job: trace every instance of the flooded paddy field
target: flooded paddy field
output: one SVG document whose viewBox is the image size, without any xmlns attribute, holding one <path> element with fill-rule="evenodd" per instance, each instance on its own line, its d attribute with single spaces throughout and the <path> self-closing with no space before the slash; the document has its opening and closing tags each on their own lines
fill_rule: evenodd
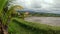
<svg viewBox="0 0 60 34">
<path fill-rule="evenodd" d="M 24 21 L 33 22 L 34 23 L 35 22 L 36 23 L 45 24 L 53 26 L 60 26 L 60 17 L 28 17 L 24 19 L 26 20 Z"/>
</svg>

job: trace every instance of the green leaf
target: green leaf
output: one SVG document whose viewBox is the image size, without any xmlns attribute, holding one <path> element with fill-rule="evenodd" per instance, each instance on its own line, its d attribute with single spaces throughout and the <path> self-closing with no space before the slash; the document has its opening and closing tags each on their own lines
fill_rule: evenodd
<svg viewBox="0 0 60 34">
<path fill-rule="evenodd" d="M 8 1 L 9 0 L 0 0 L 0 17 L 3 23 L 4 20 L 3 15 L 3 9 Z M 4 15 L 4 17 L 5 17 L 5 16 Z"/>
<path fill-rule="evenodd" d="M 6 2 L 8 2 L 8 0 L 0 0 L 0 18 L 2 13 L 1 13 L 3 10 L 4 5 L 5 7 Z"/>
</svg>

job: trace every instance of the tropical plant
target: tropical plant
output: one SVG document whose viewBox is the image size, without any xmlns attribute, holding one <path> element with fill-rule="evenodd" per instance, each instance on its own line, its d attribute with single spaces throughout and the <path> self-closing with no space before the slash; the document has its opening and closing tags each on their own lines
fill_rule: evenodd
<svg viewBox="0 0 60 34">
<path fill-rule="evenodd" d="M 8 5 L 7 7 L 8 0 L 0 0 L 0 34 L 8 34 L 8 23 L 10 22 L 12 11 L 16 11 L 14 10 L 13 10 L 15 6 L 10 8 L 8 11 Z M 21 10 L 21 5 L 20 8 Z"/>
<path fill-rule="evenodd" d="M 14 5 L 16 6 L 11 6 L 11 9 L 10 7 L 9 12 L 13 12 L 10 14 L 14 14 L 12 15 L 17 14 L 19 13 L 16 11 L 24 9 L 23 8 L 23 7 L 19 5 Z"/>
<path fill-rule="evenodd" d="M 2 15 L 4 15 L 3 10 L 3 9 L 8 1 L 9 0 L 0 0 L 0 34 L 5 34 L 3 33 L 7 34 L 6 29 L 5 31 L 5 26 L 3 25 L 5 22 L 3 24 L 4 19 L 3 21 L 3 17 L 6 17 Z"/>
</svg>

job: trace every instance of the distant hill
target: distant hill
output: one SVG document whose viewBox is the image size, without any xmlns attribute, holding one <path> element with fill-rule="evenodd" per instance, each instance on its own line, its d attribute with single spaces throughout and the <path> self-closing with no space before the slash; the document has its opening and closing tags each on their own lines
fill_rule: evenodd
<svg viewBox="0 0 60 34">
<path fill-rule="evenodd" d="M 60 14 L 50 13 L 41 12 L 37 12 L 32 10 L 24 10 L 20 11 L 17 11 L 21 13 L 28 12 L 31 14 L 29 15 L 36 16 L 41 16 L 52 17 L 60 17 Z"/>
</svg>

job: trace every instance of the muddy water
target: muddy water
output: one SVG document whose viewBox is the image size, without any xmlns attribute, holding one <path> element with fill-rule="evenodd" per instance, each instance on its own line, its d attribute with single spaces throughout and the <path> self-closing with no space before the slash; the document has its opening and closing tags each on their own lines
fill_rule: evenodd
<svg viewBox="0 0 60 34">
<path fill-rule="evenodd" d="M 25 21 L 38 23 L 45 24 L 53 26 L 60 26 L 60 17 L 29 17 L 25 18 Z"/>
</svg>

